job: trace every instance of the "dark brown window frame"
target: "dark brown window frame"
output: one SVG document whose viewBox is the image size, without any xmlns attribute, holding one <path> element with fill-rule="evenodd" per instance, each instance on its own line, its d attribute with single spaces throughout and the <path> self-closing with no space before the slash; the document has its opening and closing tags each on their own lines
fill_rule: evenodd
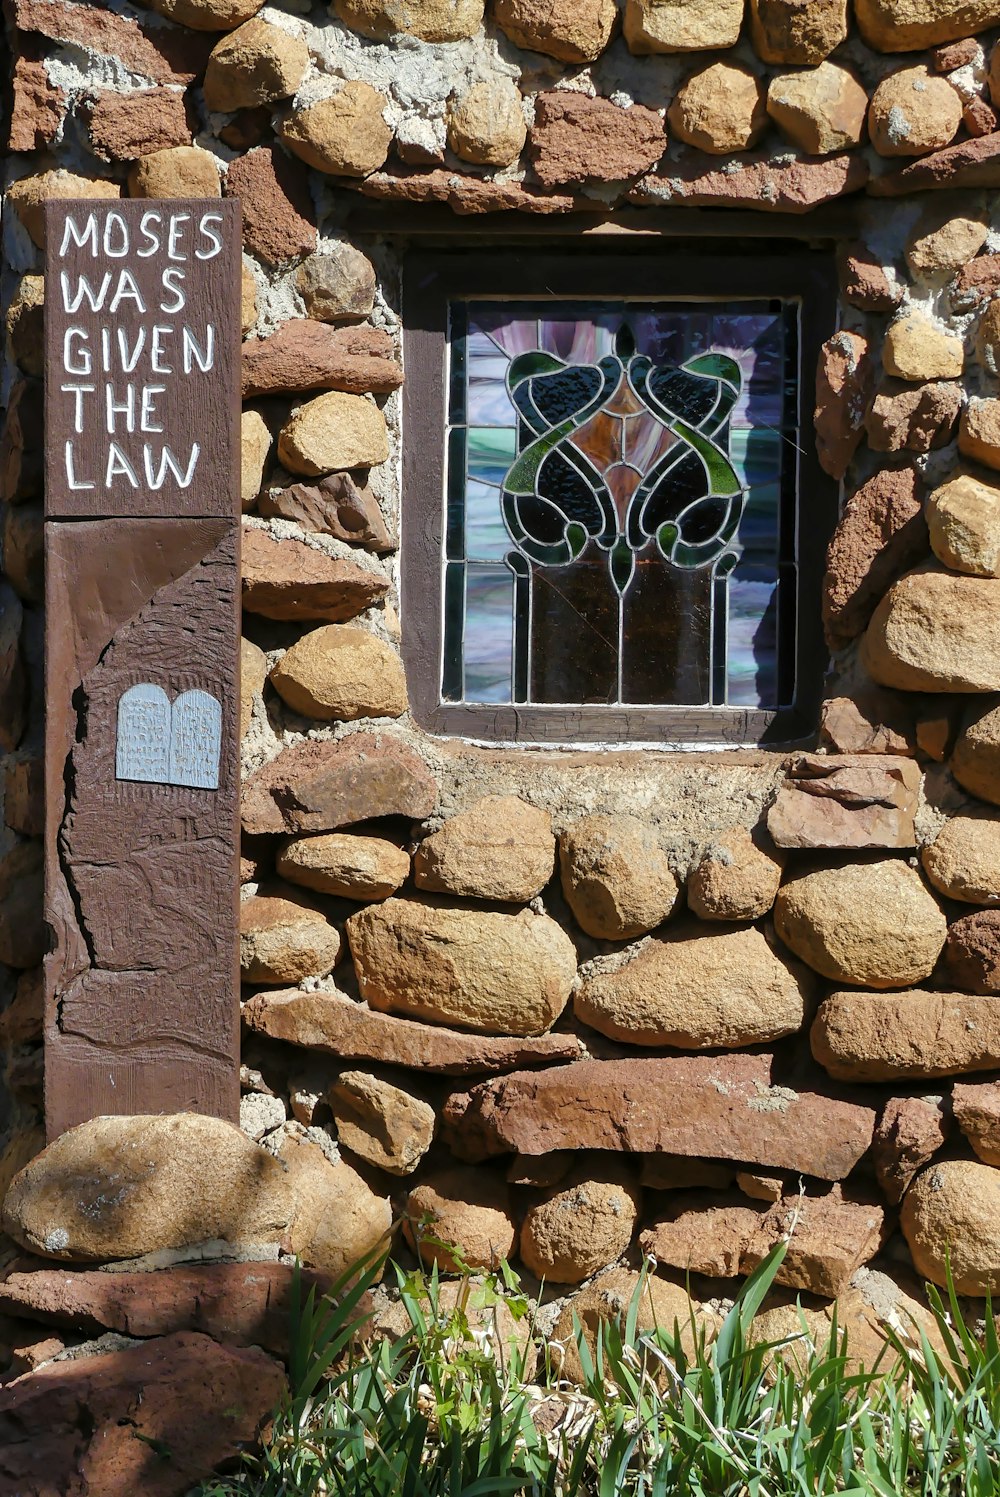
<svg viewBox="0 0 1000 1497">
<path fill-rule="evenodd" d="M 634 298 L 705 296 L 729 300 L 763 296 L 800 299 L 799 425 L 807 434 L 811 425 L 815 371 L 821 345 L 836 329 L 837 294 L 833 245 L 803 249 L 801 223 L 786 240 L 779 232 L 765 244 L 720 250 L 718 242 L 695 254 L 689 241 L 646 239 L 629 252 L 577 242 L 554 254 L 552 245 L 513 243 L 502 253 L 479 237 L 462 246 L 403 254 L 404 387 L 401 528 L 401 603 L 403 654 L 413 717 L 424 730 L 444 737 L 528 746 L 644 744 L 664 749 L 698 747 L 791 747 L 815 736 L 827 656 L 821 622 L 820 591 L 826 547 L 838 516 L 839 488 L 820 468 L 813 443 L 804 443 L 799 462 L 797 544 L 799 592 L 793 705 L 775 710 L 664 706 L 647 708 L 452 703 L 441 700 L 444 493 L 448 376 L 448 303 L 453 299 L 557 294 L 567 299 L 608 298 L 619 285 Z"/>
</svg>

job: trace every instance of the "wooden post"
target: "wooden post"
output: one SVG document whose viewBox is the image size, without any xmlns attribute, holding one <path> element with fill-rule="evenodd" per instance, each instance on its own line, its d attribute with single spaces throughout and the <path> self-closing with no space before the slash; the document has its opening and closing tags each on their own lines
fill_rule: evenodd
<svg viewBox="0 0 1000 1497">
<path fill-rule="evenodd" d="M 46 960 L 45 1087 L 49 1138 L 94 1115 L 192 1110 L 236 1119 L 239 1099 L 238 986 L 240 222 L 238 202 L 215 200 L 62 201 L 46 203 L 46 913 L 52 945 Z"/>
</svg>

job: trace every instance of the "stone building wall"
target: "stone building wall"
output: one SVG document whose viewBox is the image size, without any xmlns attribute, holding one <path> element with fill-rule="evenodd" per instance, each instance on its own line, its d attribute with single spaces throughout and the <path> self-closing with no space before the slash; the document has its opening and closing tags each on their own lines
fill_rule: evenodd
<svg viewBox="0 0 1000 1497">
<path fill-rule="evenodd" d="M 4 233 L 6 331 L 0 721 L 4 794 L 0 926 L 7 1078 L 1 1187 L 39 1150 L 41 895 L 41 208 L 47 197 L 238 195 L 244 212 L 243 1133 L 190 1118 L 86 1125 L 42 1154 L 8 1194 L 5 1228 L 22 1249 L 73 1263 L 190 1252 L 193 1241 L 298 1253 L 321 1270 L 339 1269 L 394 1221 L 436 1221 L 426 1254 L 482 1267 L 501 1255 L 564 1294 L 603 1268 L 651 1254 L 668 1284 L 694 1269 L 718 1299 L 797 1221 L 781 1281 L 868 1318 L 922 1275 L 943 1283 L 945 1247 L 964 1294 L 1000 1288 L 1000 696 L 1000 173 L 1000 3 L 990 0 L 772 0 L 583 0 L 398 0 L 152 0 L 5 0 L 12 59 Z M 844 491 L 821 601 L 832 661 L 814 752 L 494 748 L 429 735 L 410 719 L 400 645 L 398 534 L 407 495 L 401 452 L 401 266 L 413 235 L 496 248 L 544 225 L 568 256 L 615 232 L 683 233 L 675 209 L 702 209 L 697 236 L 742 235 L 752 256 L 757 213 L 771 240 L 808 234 L 838 262 L 839 322 L 817 370 L 815 437 L 822 466 Z M 125 1141 L 138 1137 L 166 1172 L 190 1161 L 201 1206 L 178 1224 L 164 1204 L 128 1228 L 78 1183 L 120 1166 Z M 24 1315 L 41 1294 L 38 1266 L 0 1291 L 0 1309 Z"/>
</svg>

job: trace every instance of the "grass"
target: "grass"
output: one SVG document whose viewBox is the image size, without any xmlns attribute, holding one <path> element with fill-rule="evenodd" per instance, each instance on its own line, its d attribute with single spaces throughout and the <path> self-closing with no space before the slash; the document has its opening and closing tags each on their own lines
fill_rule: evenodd
<svg viewBox="0 0 1000 1497">
<path fill-rule="evenodd" d="M 835 1322 L 825 1345 L 811 1344 L 804 1320 L 794 1357 L 782 1356 L 793 1342 L 755 1344 L 750 1328 L 786 1251 L 781 1244 L 747 1281 L 717 1336 L 710 1342 L 696 1322 L 638 1332 L 638 1292 L 622 1325 L 607 1322 L 592 1349 L 576 1327 L 583 1385 L 561 1384 L 545 1353 L 535 1374 L 531 1311 L 510 1269 L 462 1287 L 457 1297 L 443 1294 L 437 1276 L 396 1272 L 409 1328 L 397 1338 L 358 1346 L 351 1320 L 382 1264 L 366 1263 L 339 1303 L 295 1296 L 289 1394 L 263 1447 L 236 1476 L 202 1485 L 196 1497 L 603 1497 L 946 1497 L 996 1497 L 1000 1492 L 1000 1350 L 989 1304 L 981 1338 L 967 1328 L 954 1293 L 929 1292 L 943 1351 L 920 1335 L 920 1349 L 895 1336 L 881 1367 L 849 1372 L 848 1347 Z M 504 1305 L 524 1331 L 515 1343 L 505 1345 L 497 1325 Z"/>
</svg>

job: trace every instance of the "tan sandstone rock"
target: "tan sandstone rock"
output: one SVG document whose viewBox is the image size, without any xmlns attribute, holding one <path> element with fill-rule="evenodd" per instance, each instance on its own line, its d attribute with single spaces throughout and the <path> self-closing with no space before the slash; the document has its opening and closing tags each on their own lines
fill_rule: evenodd
<svg viewBox="0 0 1000 1497">
<path fill-rule="evenodd" d="M 345 1159 L 332 1164 L 320 1147 L 289 1124 L 278 1157 L 286 1169 L 297 1207 L 285 1240 L 286 1249 L 307 1264 L 341 1276 L 363 1259 L 369 1259 L 379 1247 L 388 1247 L 393 1214 L 387 1197 L 376 1192 Z"/>
<path fill-rule="evenodd" d="M 609 44 L 617 16 L 616 0 L 494 0 L 492 19 L 515 45 L 546 54 L 564 62 L 576 64 L 595 61 Z"/>
<path fill-rule="evenodd" d="M 977 333 L 977 356 L 988 372 L 995 375 L 1000 373 L 1000 300 L 993 300 L 988 303 L 981 316 Z"/>
<path fill-rule="evenodd" d="M 355 177 L 366 177 L 385 163 L 392 137 L 392 128 L 385 122 L 384 111 L 388 102 L 385 96 L 365 82 L 349 79 L 335 94 L 295 111 L 281 124 L 281 138 L 291 151 L 308 165 L 324 173 Z"/>
<path fill-rule="evenodd" d="M 880 155 L 891 157 L 924 155 L 944 148 L 952 141 L 962 121 L 962 104 L 958 92 L 946 79 L 932 74 L 925 65 L 905 68 L 889 75 L 878 84 L 872 97 L 868 119 L 871 142 Z"/>
<path fill-rule="evenodd" d="M 879 684 L 911 691 L 988 693 L 1000 690 L 1000 581 L 962 576 L 929 569 L 911 573 L 896 583 L 876 609 L 862 644 L 862 659 L 869 674 Z"/>
<path fill-rule="evenodd" d="M 926 510 L 931 546 L 941 563 L 955 571 L 974 576 L 1000 577 L 1000 485 L 984 481 L 970 474 L 961 474 L 934 491 L 928 501 Z"/>
<path fill-rule="evenodd" d="M 521 1261 L 537 1277 L 553 1283 L 577 1284 L 615 1261 L 627 1250 L 639 1215 L 642 1194 L 620 1162 L 602 1163 L 600 1155 L 580 1161 L 566 1181 L 526 1212 L 519 1235 Z"/>
<path fill-rule="evenodd" d="M 296 273 L 296 286 L 303 299 L 309 317 L 324 322 L 348 321 L 368 317 L 373 310 L 376 288 L 376 277 L 374 267 L 366 255 L 355 246 L 345 241 L 337 241 L 328 247 L 328 252 L 310 255 L 299 267 Z"/>
<path fill-rule="evenodd" d="M 957 1293 L 981 1298 L 1000 1290 L 1000 1238 L 995 1227 L 1000 1216 L 1000 1171 L 978 1161 L 952 1160 L 934 1164 L 913 1183 L 902 1205 L 901 1223 L 917 1272 L 944 1288 L 948 1283 L 949 1269 Z"/>
<path fill-rule="evenodd" d="M 960 452 L 994 470 L 1000 470 L 1000 399 L 971 399 L 963 410 L 960 421 L 958 443 Z"/>
<path fill-rule="evenodd" d="M 336 964 L 341 952 L 341 937 L 320 910 L 288 891 L 288 896 L 269 893 L 253 896 L 240 904 L 240 956 L 242 981 L 249 983 L 275 984 L 296 983 L 305 977 L 326 975 Z"/>
<path fill-rule="evenodd" d="M 724 60 L 707 65 L 691 74 L 680 87 L 668 109 L 668 122 L 675 137 L 711 154 L 725 154 L 747 150 L 759 140 L 767 125 L 767 95 L 763 83 L 745 67 Z"/>
<path fill-rule="evenodd" d="M 331 831 L 380 816 L 403 816 L 416 820 L 432 814 L 437 800 L 437 785 L 419 756 L 405 744 L 386 735 L 356 732 L 336 742 L 307 740 L 288 745 L 275 759 L 254 773 L 245 785 L 241 806 L 243 828 L 249 835 L 287 833 L 297 835 Z"/>
<path fill-rule="evenodd" d="M 295 839 L 284 846 L 277 856 L 276 869 L 281 876 L 291 882 L 324 894 L 366 901 L 378 901 L 389 897 L 405 882 L 410 870 L 410 856 L 395 844 L 379 837 L 347 833 L 330 833 L 325 835 Z"/>
<path fill-rule="evenodd" d="M 576 821 L 561 834 L 559 846 L 560 869 L 563 891 L 577 921 L 588 934 L 598 939 L 617 940 L 631 939 L 656 927 L 672 913 L 679 899 L 680 885 L 652 831 L 640 819 L 631 816 L 594 814 Z"/>
<path fill-rule="evenodd" d="M 261 0 L 147 0 L 149 8 L 181 26 L 185 26 L 197 31 L 213 31 L 230 30 L 246 22 L 261 9 Z"/>
<path fill-rule="evenodd" d="M 204 82 L 205 103 L 210 110 L 228 112 L 256 107 L 291 96 L 300 85 L 309 63 L 309 53 L 305 42 L 267 21 L 252 19 L 232 32 L 216 45 L 209 59 Z"/>
<path fill-rule="evenodd" d="M 742 25 L 744 8 L 743 0 L 625 0 L 624 35 L 629 48 L 636 54 L 669 53 L 728 49 L 737 43 Z"/>
<path fill-rule="evenodd" d="M 576 1017 L 611 1038 L 634 1044 L 685 1049 L 732 1049 L 766 1043 L 802 1028 L 812 996 L 809 974 L 794 970 L 775 954 L 762 932 L 754 927 L 716 928 L 709 931 L 691 921 L 646 942 L 629 962 L 613 971 L 590 976 L 573 999 Z"/>
<path fill-rule="evenodd" d="M 516 796 L 486 796 L 446 821 L 442 828 L 422 842 L 414 855 L 414 876 L 417 887 L 426 891 L 524 904 L 538 895 L 554 874 L 555 842 L 549 813 L 528 805 Z"/>
<path fill-rule="evenodd" d="M 751 36 L 756 53 L 765 62 L 796 65 L 814 65 L 822 63 L 838 45 L 846 39 L 848 31 L 848 0 L 750 0 Z"/>
<path fill-rule="evenodd" d="M 879 989 L 903 988 L 929 976 L 944 944 L 947 926 L 941 910 L 914 870 L 901 861 L 887 859 L 819 870 L 793 877 L 780 888 L 775 907 L 775 931 L 794 953 L 823 976 L 834 981 Z"/>
<path fill-rule="evenodd" d="M 864 39 L 877 50 L 888 52 L 914 51 L 965 38 L 984 28 L 1000 24 L 1000 5 L 994 0 L 873 0 L 855 0 L 855 15 Z"/>
<path fill-rule="evenodd" d="M 432 1143 L 435 1129 L 435 1111 L 426 1102 L 376 1076 L 360 1071 L 341 1072 L 327 1094 L 341 1146 L 373 1165 L 395 1175 L 409 1175 L 416 1169 Z"/>
<path fill-rule="evenodd" d="M 240 646 L 240 731 L 241 739 L 245 736 L 250 723 L 254 700 L 262 691 L 267 675 L 266 658 L 262 650 L 248 639 L 241 637 Z"/>
<path fill-rule="evenodd" d="M 50 200 L 69 200 L 95 198 L 120 198 L 122 191 L 119 182 L 78 175 L 61 167 L 20 178 L 10 183 L 5 190 L 5 202 L 15 213 L 36 246 L 45 248 L 44 223 L 44 203 Z"/>
<path fill-rule="evenodd" d="M 954 816 L 946 823 L 933 843 L 923 849 L 922 857 L 923 867 L 931 883 L 946 897 L 980 905 L 1000 905 L 1000 819 L 985 814 Z"/>
<path fill-rule="evenodd" d="M 883 345 L 883 366 L 887 374 L 911 382 L 922 382 L 960 377 L 964 367 L 964 352 L 961 338 L 945 333 L 919 312 L 908 312 L 889 325 Z"/>
<path fill-rule="evenodd" d="M 464 1027 L 486 1034 L 540 1034 L 548 1030 L 565 1007 L 576 972 L 576 952 L 568 936 L 551 918 L 525 910 L 515 915 L 457 907 L 414 899 L 395 898 L 352 915 L 346 925 L 361 994 L 374 1009 Z"/>
<path fill-rule="evenodd" d="M 952 1088 L 952 1110 L 956 1122 L 977 1155 L 985 1163 L 994 1167 L 1000 1166 L 1000 1082 L 994 1080 L 975 1083 L 959 1083 Z"/>
<path fill-rule="evenodd" d="M 254 326 L 257 320 L 258 313 L 256 283 L 252 273 L 244 263 L 241 268 L 241 331 L 244 337 Z"/>
<path fill-rule="evenodd" d="M 951 771 L 962 786 L 980 798 L 996 805 L 1000 805 L 1000 704 L 991 699 L 971 709 L 965 720 L 952 752 Z"/>
<path fill-rule="evenodd" d="M 921 774 L 912 758 L 864 755 L 825 755 L 805 755 L 793 761 L 768 813 L 767 828 L 776 845 L 783 848 L 909 848 L 917 845 L 914 820 L 919 805 Z"/>
<path fill-rule="evenodd" d="M 333 8 L 336 15 L 350 27 L 373 39 L 384 41 L 400 34 L 412 36 L 427 42 L 451 42 L 474 36 L 483 21 L 484 0 L 334 0 Z"/>
<path fill-rule="evenodd" d="M 407 695 L 402 663 L 396 652 L 385 642 L 362 628 L 334 624 L 312 630 L 293 645 L 273 668 L 269 678 L 281 697 L 294 711 L 319 720 L 349 721 L 369 717 L 398 717 L 407 710 Z"/>
<path fill-rule="evenodd" d="M 461 159 L 475 164 L 499 167 L 509 165 L 518 158 L 525 143 L 527 131 L 522 106 L 522 95 L 511 79 L 500 76 L 477 82 L 456 100 L 449 111 L 447 136 L 450 149 Z"/>
<path fill-rule="evenodd" d="M 262 415 L 257 410 L 244 410 L 241 417 L 241 504 L 244 511 L 250 509 L 256 500 L 262 485 L 265 468 L 272 444 L 271 433 Z"/>
<path fill-rule="evenodd" d="M 342 469 L 367 468 L 384 462 L 388 456 L 388 442 L 385 417 L 377 405 L 361 396 L 333 390 L 308 401 L 296 409 L 281 431 L 278 440 L 278 455 L 283 464 L 294 473 L 315 476 Z"/>
<path fill-rule="evenodd" d="M 428 1176 L 409 1194 L 404 1221 L 404 1233 L 411 1246 L 418 1247 L 422 1261 L 428 1266 L 435 1263 L 445 1272 L 461 1271 L 463 1265 L 476 1269 L 494 1269 L 503 1261 L 513 1257 L 517 1233 L 510 1202 L 509 1189 L 501 1174 L 465 1166 L 453 1166 Z"/>
<path fill-rule="evenodd" d="M 671 1279 L 655 1273 L 640 1274 L 630 1268 L 614 1267 L 599 1275 L 570 1298 L 561 1311 L 549 1341 L 550 1349 L 556 1353 L 560 1378 L 579 1384 L 585 1381 L 576 1336 L 577 1324 L 591 1353 L 595 1357 L 599 1327 L 613 1323 L 623 1330 L 634 1303 L 636 1332 L 639 1336 L 659 1331 L 669 1336 L 679 1330 L 684 1346 L 693 1351 L 696 1334 L 692 1327 L 692 1314 L 699 1330 L 703 1328 L 710 1340 L 720 1323 L 711 1312 L 693 1304 L 681 1276 Z M 663 1372 L 652 1356 L 643 1359 L 654 1378 Z"/>
<path fill-rule="evenodd" d="M 918 224 L 906 250 L 906 260 L 912 274 L 918 278 L 931 279 L 953 274 L 980 252 L 987 239 L 989 227 L 983 218 L 933 210 L 925 215 Z"/>
<path fill-rule="evenodd" d="M 1000 1004 L 993 998 L 918 989 L 898 993 L 834 992 L 822 1003 L 811 1031 L 813 1056 L 838 1080 L 866 1082 L 928 1080 L 1000 1067 Z"/>
<path fill-rule="evenodd" d="M 827 155 L 852 148 L 862 141 L 868 107 L 868 95 L 854 73 L 842 65 L 825 61 L 807 71 L 775 73 L 768 86 L 767 111 L 792 142 L 808 154 Z M 813 6 L 815 0 L 808 0 L 809 8 Z"/>
<path fill-rule="evenodd" d="M 216 197 L 221 195 L 218 165 L 213 155 L 203 149 L 192 146 L 177 146 L 146 154 L 131 166 L 128 177 L 129 193 L 131 197 L 168 199 Z"/>
<path fill-rule="evenodd" d="M 693 914 L 704 920 L 727 922 L 758 919 L 771 911 L 780 884 L 784 860 L 763 834 L 753 834 L 742 827 L 734 827 L 713 838 L 689 876 L 687 886 L 688 905 Z"/>
<path fill-rule="evenodd" d="M 44 308 L 44 277 L 39 275 L 25 275 L 21 279 L 7 307 L 5 322 L 10 351 L 22 371 L 32 377 L 41 377 L 44 372 L 44 339 L 43 330 Z"/>
</svg>

